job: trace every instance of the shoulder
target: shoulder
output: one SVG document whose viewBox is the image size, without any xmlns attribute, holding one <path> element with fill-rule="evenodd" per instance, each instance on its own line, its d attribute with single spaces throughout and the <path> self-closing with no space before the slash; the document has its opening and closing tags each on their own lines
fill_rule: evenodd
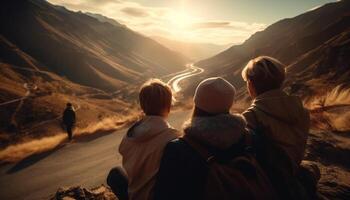
<svg viewBox="0 0 350 200">
<path fill-rule="evenodd" d="M 197 157 L 197 154 L 193 148 L 186 142 L 182 139 L 180 138 L 176 138 L 178 139 L 174 139 L 167 143 L 167 144 L 164 150 L 164 155 L 167 156 L 175 157 L 184 159 L 193 157 Z"/>
<path fill-rule="evenodd" d="M 161 163 L 162 163 L 161 166 L 166 166 L 167 169 L 167 167 L 174 168 L 179 171 L 190 176 L 197 173 L 202 173 L 205 168 L 205 160 L 188 144 L 183 140 L 180 137 L 179 139 L 175 139 L 169 142 L 168 143 L 165 148 L 164 151 Z M 188 172 L 190 172 L 193 174 L 188 174 Z"/>
<path fill-rule="evenodd" d="M 180 138 L 175 138 L 177 139 L 174 139 L 167 143 L 166 148 L 165 146 L 165 151 L 179 151 L 177 152 L 188 150 L 190 147 L 184 140 Z"/>
</svg>

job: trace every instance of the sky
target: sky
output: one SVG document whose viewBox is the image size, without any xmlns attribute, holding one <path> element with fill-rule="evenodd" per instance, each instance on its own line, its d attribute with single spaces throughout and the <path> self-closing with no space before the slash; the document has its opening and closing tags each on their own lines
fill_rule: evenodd
<svg viewBox="0 0 350 200">
<path fill-rule="evenodd" d="M 70 10 L 86 12 L 98 13 L 114 19 L 130 28 L 147 36 L 159 36 L 174 40 L 189 42 L 221 44 L 239 44 L 243 42 L 247 39 L 254 33 L 262 30 L 273 23 L 281 19 L 293 17 L 316 8 L 326 3 L 337 1 L 335 0 L 47 0 L 51 3 L 64 6 Z"/>
</svg>

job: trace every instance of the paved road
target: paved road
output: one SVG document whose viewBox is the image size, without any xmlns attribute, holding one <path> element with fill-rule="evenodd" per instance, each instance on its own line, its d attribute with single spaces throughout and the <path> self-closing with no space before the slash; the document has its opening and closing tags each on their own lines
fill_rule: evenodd
<svg viewBox="0 0 350 200">
<path fill-rule="evenodd" d="M 37 156 L 30 157 L 16 164 L 5 165 L 0 167 L 0 200 L 25 199 L 31 200 L 42 199 L 46 199 L 49 195 L 54 193 L 60 186 L 65 186 L 82 185 L 86 187 L 92 187 L 105 183 L 106 176 L 109 170 L 113 167 L 121 165 L 121 158 L 117 151 L 120 141 L 126 130 L 124 129 L 101 137 L 89 138 L 82 139 L 65 145 L 58 149 L 53 150 Z M 178 111 L 170 115 L 169 121 L 174 127 L 179 129 L 184 121 L 189 115 L 189 111 Z"/>
<path fill-rule="evenodd" d="M 188 64 L 187 67 L 187 69 L 185 70 L 173 77 L 168 81 L 168 85 L 170 85 L 174 91 L 175 93 L 180 92 L 181 88 L 180 84 L 179 83 L 184 80 L 196 75 L 198 75 L 204 71 L 202 68 L 197 67 L 192 64 Z"/>
</svg>

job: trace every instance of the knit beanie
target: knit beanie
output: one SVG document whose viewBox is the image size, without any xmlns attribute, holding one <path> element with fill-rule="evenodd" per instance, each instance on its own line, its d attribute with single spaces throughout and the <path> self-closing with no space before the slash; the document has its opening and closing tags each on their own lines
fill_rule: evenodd
<svg viewBox="0 0 350 200">
<path fill-rule="evenodd" d="M 234 98 L 236 91 L 235 87 L 225 79 L 220 77 L 214 77 L 203 80 L 197 87 L 194 96 L 194 100 L 195 106 L 209 113 L 224 113 L 229 111 L 233 103 Z"/>
</svg>

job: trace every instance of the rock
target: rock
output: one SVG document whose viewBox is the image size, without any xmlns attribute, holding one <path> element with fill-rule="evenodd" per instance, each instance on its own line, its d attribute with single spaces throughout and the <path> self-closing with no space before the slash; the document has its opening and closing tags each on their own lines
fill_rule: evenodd
<svg viewBox="0 0 350 200">
<path fill-rule="evenodd" d="M 315 130 L 310 133 L 308 142 L 308 146 L 305 159 L 311 160 L 317 162 L 318 167 L 320 170 L 321 177 L 318 184 L 318 190 L 321 195 L 327 199 L 345 200 L 350 199 L 350 163 L 349 159 L 350 151 L 350 138 L 347 132 L 342 134 L 328 131 L 315 131 Z"/>
<path fill-rule="evenodd" d="M 321 172 L 321 178 L 318 185 L 318 191 L 324 196 L 330 199 L 335 200 L 343 200 L 350 199 L 350 172 L 342 167 L 338 167 L 333 165 L 325 166 L 321 164 L 319 165 Z"/>
<path fill-rule="evenodd" d="M 80 186 L 75 186 L 67 188 L 59 188 L 55 195 L 49 199 L 54 200 L 118 200 L 118 199 L 113 193 L 109 187 L 102 185 L 91 189 L 87 189 Z"/>
</svg>

